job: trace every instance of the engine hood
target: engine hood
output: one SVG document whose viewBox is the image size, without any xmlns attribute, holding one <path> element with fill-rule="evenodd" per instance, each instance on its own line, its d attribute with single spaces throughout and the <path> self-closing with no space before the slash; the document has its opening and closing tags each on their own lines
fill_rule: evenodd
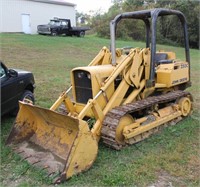
<svg viewBox="0 0 200 187">
<path fill-rule="evenodd" d="M 38 28 L 52 28 L 50 29 L 54 28 L 57 28 L 59 26 L 56 26 L 47 24 L 45 25 L 38 25 Z"/>
<path fill-rule="evenodd" d="M 24 76 L 31 76 L 32 77 L 33 76 L 31 72 L 30 71 L 26 71 L 21 69 L 12 69 L 17 72 L 18 76 L 21 76 L 19 77 Z"/>
</svg>

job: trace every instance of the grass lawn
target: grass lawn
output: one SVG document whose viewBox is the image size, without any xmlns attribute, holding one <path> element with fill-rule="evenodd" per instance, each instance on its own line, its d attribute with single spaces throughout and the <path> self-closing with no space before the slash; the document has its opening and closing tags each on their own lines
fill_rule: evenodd
<svg viewBox="0 0 200 187">
<path fill-rule="evenodd" d="M 115 151 L 105 147 L 100 141 L 99 146 L 98 156 L 94 164 L 90 170 L 72 178 L 59 186 L 160 186 L 179 186 L 183 187 L 194 186 L 199 186 L 200 172 L 200 146 L 199 130 L 200 110 L 200 81 L 199 77 L 200 65 L 200 54 L 198 50 L 190 49 L 191 61 L 191 71 L 192 87 L 188 89 L 194 95 L 194 111 L 192 115 L 177 125 L 165 129 L 160 133 L 149 138 L 144 141 L 132 146 L 126 148 L 121 151 Z M 58 97 L 60 93 L 70 86 L 70 70 L 75 67 L 87 65 L 96 55 L 103 46 L 109 46 L 109 40 L 105 39 L 101 39 L 94 36 L 86 36 L 85 38 L 67 37 L 53 37 L 34 35 L 12 34 L 0 34 L 0 59 L 9 67 L 18 68 L 32 71 L 35 77 L 36 85 L 35 95 L 36 99 L 36 105 L 49 108 Z M 4 144 L 12 125 L 14 118 L 5 115 L 1 120 L 1 165 L 0 186 L 18 186 L 22 187 L 29 186 L 51 186 L 51 180 L 38 168 L 31 166 L 14 153 L 7 147 Z M 176 52 L 178 58 L 183 59 L 184 49 L 178 47 L 158 45 L 158 49 L 170 50 Z M 118 41 L 117 44 L 120 48 L 124 46 L 145 47 L 144 43 L 138 42 Z"/>
</svg>

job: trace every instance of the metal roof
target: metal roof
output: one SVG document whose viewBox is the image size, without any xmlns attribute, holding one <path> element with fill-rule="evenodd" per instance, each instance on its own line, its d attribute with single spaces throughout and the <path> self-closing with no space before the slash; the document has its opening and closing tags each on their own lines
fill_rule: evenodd
<svg viewBox="0 0 200 187">
<path fill-rule="evenodd" d="M 70 6 L 74 7 L 77 5 L 75 4 L 66 2 L 65 0 L 29 0 L 32 1 L 39 2 L 53 4 L 62 5 L 66 6 Z"/>
</svg>

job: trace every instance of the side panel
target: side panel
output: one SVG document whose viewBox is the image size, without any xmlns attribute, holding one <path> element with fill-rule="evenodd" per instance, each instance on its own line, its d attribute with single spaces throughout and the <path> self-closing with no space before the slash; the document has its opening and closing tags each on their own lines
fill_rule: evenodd
<svg viewBox="0 0 200 187">
<path fill-rule="evenodd" d="M 156 72 L 157 74 L 157 81 L 155 82 L 162 84 L 166 84 L 166 87 L 170 87 L 178 85 L 189 81 L 189 66 L 187 62 L 183 62 L 179 63 L 169 64 L 164 64 L 160 65 Z"/>
</svg>

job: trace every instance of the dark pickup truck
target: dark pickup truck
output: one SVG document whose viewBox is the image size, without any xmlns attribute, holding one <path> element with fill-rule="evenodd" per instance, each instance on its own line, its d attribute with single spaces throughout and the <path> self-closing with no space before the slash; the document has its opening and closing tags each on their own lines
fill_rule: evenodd
<svg viewBox="0 0 200 187">
<path fill-rule="evenodd" d="M 1 89 L 1 116 L 2 116 L 9 113 L 13 115 L 16 115 L 18 111 L 19 107 L 18 102 L 20 100 L 25 102 L 26 101 L 27 102 L 28 100 L 34 103 L 34 96 L 33 91 L 34 93 L 35 84 L 34 77 L 32 73 L 27 71 L 16 69 L 8 69 L 0 60 L 0 69 Z"/>
<path fill-rule="evenodd" d="M 37 26 L 37 30 L 38 34 L 49 35 L 55 36 L 60 35 L 72 36 L 74 35 L 80 37 L 84 37 L 85 33 L 85 31 L 90 30 L 90 28 L 84 27 L 73 27 L 72 28 L 70 19 L 66 19 L 56 18 L 57 19 L 53 19 L 46 25 L 39 25 Z"/>
</svg>

